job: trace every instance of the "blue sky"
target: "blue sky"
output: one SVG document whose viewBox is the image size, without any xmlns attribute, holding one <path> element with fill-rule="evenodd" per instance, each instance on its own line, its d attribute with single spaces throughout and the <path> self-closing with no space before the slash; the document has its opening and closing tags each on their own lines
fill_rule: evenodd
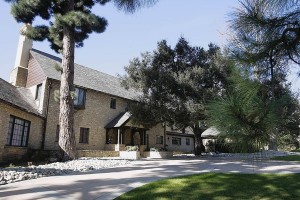
<svg viewBox="0 0 300 200">
<path fill-rule="evenodd" d="M 155 50 L 157 42 L 166 39 L 170 45 L 174 45 L 180 36 L 183 36 L 193 45 L 205 47 L 211 42 L 218 44 L 220 46 L 226 45 L 226 39 L 229 32 L 228 26 L 229 14 L 234 8 L 238 6 L 238 0 L 189 0 L 185 1 L 179 0 L 160 0 L 157 4 L 149 8 L 145 8 L 133 14 L 125 14 L 110 4 L 103 6 L 96 6 L 93 11 L 99 15 L 107 19 L 109 24 L 106 31 L 101 34 L 92 34 L 85 42 L 83 48 L 77 48 L 75 51 L 75 62 L 82 65 L 113 75 L 124 74 L 124 66 L 128 65 L 129 61 L 135 57 L 139 57 L 142 52 Z M 22 25 L 17 23 L 10 14 L 10 4 L 0 0 L 0 21 L 1 33 L 0 42 L 2 49 L 0 56 L 0 62 L 1 70 L 0 77 L 9 81 L 9 75 L 14 65 L 15 57 L 19 35 L 19 30 Z M 33 48 L 55 55 L 54 51 L 50 49 L 48 41 L 42 42 L 34 42 Z M 294 89 L 300 88 L 300 83 L 299 78 L 291 77 Z"/>
</svg>

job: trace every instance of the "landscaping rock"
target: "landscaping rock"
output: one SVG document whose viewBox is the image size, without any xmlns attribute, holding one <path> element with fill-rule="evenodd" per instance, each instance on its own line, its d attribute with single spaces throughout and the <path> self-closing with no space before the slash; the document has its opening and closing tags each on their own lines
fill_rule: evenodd
<svg viewBox="0 0 300 200">
<path fill-rule="evenodd" d="M 106 168 L 110 168 L 125 165 L 130 163 L 132 161 L 116 158 L 109 158 L 111 159 L 103 158 L 80 158 L 80 159 L 64 162 L 57 162 L 44 165 L 40 165 L 36 166 L 32 165 L 27 167 L 18 167 L 0 168 L 0 185 L 2 185 L 19 181 L 34 179 L 47 176 L 54 176 L 68 174 L 76 172 L 82 172 L 100 169 Z"/>
</svg>

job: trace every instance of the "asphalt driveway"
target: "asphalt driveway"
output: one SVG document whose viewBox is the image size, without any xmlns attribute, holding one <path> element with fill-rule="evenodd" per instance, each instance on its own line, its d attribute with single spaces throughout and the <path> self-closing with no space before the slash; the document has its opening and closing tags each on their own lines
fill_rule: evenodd
<svg viewBox="0 0 300 200">
<path fill-rule="evenodd" d="M 169 177 L 209 172 L 251 173 L 300 173 L 300 162 L 272 161 L 265 160 L 261 161 L 243 161 L 224 158 L 203 159 L 199 158 L 174 158 L 172 159 L 142 160 L 134 162 L 129 165 L 121 167 L 98 170 L 82 173 L 77 173 L 69 175 L 47 177 L 19 182 L 0 186 L 0 199 L 6 200 L 45 199 L 63 199 L 106 200 L 110 200 L 132 189 L 153 181 Z"/>
</svg>

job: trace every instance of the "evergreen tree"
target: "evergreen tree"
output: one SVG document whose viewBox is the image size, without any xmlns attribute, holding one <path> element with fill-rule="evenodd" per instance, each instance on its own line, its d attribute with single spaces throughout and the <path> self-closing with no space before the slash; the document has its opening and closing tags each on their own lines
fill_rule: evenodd
<svg viewBox="0 0 300 200">
<path fill-rule="evenodd" d="M 75 136 L 73 128 L 74 118 L 74 110 L 73 99 L 71 93 L 74 92 L 74 47 L 83 47 L 83 41 L 88 38 L 89 34 L 93 32 L 100 33 L 104 31 L 107 25 L 107 20 L 92 13 L 91 9 L 96 4 L 104 5 L 109 2 L 113 2 L 116 7 L 127 12 L 132 12 L 141 7 L 155 2 L 155 0 L 67 0 L 35 0 L 31 1 L 25 0 L 4 0 L 12 4 L 11 12 L 17 22 L 29 24 L 32 24 L 37 17 L 41 17 L 44 21 L 49 21 L 49 25 L 38 25 L 28 28 L 23 34 L 29 38 L 38 41 L 42 41 L 46 39 L 50 42 L 51 48 L 57 52 L 62 53 L 61 82 L 60 89 L 60 112 L 59 116 L 60 134 L 59 145 L 65 153 L 65 159 L 72 159 L 76 158 L 76 145 Z"/>
<path fill-rule="evenodd" d="M 269 99 L 276 101 L 276 98 L 282 98 L 276 94 L 276 87 L 281 84 L 284 84 L 288 69 L 289 64 L 300 64 L 299 59 L 300 32 L 299 13 L 300 13 L 298 0 L 293 1 L 285 0 L 240 0 L 241 6 L 233 14 L 233 18 L 231 22 L 231 27 L 234 35 L 231 41 L 230 48 L 234 59 L 240 63 L 250 71 L 252 75 L 269 87 Z M 270 148 L 276 150 L 277 148 L 275 135 L 270 135 Z"/>
<path fill-rule="evenodd" d="M 199 155 L 203 149 L 201 134 L 207 127 L 205 109 L 205 105 L 216 96 L 221 94 L 225 88 L 226 82 L 225 78 L 229 72 L 228 63 L 221 55 L 219 47 L 211 44 L 208 50 L 198 47 L 190 46 L 184 38 L 180 38 L 174 49 L 168 46 L 166 41 L 159 42 L 157 49 L 151 53 L 142 54 L 142 59 L 134 58 L 125 69 L 127 73 L 123 78 L 123 85 L 127 88 L 133 88 L 141 93 L 137 103 L 133 104 L 130 109 L 134 122 L 150 127 L 159 123 L 180 129 L 191 127 L 195 135 L 195 154 Z"/>
<path fill-rule="evenodd" d="M 221 138 L 230 139 L 232 150 L 242 152 L 256 151 L 269 144 L 269 138 L 274 135 L 284 142 L 280 143 L 285 145 L 288 141 L 297 147 L 299 145 L 296 139 L 299 135 L 300 128 L 299 127 L 300 120 L 299 111 L 299 103 L 297 99 L 290 91 L 288 87 L 278 84 L 276 87 L 276 98 L 271 100 L 270 100 L 268 92 L 269 91 L 268 86 L 256 79 L 249 78 L 248 74 L 243 72 L 235 71 L 234 76 L 230 77 L 231 83 L 225 95 L 217 100 L 209 104 L 207 108 L 208 110 L 209 120 L 210 124 L 216 127 L 221 133 Z"/>
<path fill-rule="evenodd" d="M 284 62 L 291 61 L 297 64 L 300 64 L 299 50 L 300 40 L 300 24 L 299 19 L 300 15 L 299 2 L 298 0 L 242 0 L 240 6 L 233 14 L 233 18 L 231 21 L 231 27 L 234 34 L 233 43 L 233 52 L 238 59 L 251 63 L 259 61 L 263 61 L 276 57 L 272 62 Z"/>
</svg>

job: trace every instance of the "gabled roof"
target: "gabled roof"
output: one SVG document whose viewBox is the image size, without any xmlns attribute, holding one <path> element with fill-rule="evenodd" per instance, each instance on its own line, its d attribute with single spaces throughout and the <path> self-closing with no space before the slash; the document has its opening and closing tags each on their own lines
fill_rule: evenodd
<svg viewBox="0 0 300 200">
<path fill-rule="evenodd" d="M 0 78 L 0 101 L 1 101 L 12 106 L 18 107 L 19 108 L 27 112 L 40 116 L 42 116 L 40 112 L 39 112 L 34 100 L 29 90 L 30 89 L 23 88 L 19 88 L 12 85 L 4 80 Z"/>
<path fill-rule="evenodd" d="M 220 133 L 215 127 L 211 127 L 209 128 L 202 133 L 201 136 L 204 138 L 216 138 Z"/>
<path fill-rule="evenodd" d="M 115 118 L 104 127 L 106 128 L 118 128 L 122 126 L 130 119 L 131 115 L 129 112 L 124 112 L 126 113 L 121 113 Z"/>
<path fill-rule="evenodd" d="M 133 100 L 137 97 L 138 93 L 133 90 L 127 90 L 121 86 L 119 78 L 100 72 L 96 70 L 79 65 L 75 63 L 74 72 L 74 84 L 78 86 L 98 91 L 115 96 Z M 54 66 L 57 64 L 60 66 L 61 64 L 61 59 L 52 55 L 33 49 L 32 48 L 31 54 L 38 63 L 44 72 L 47 77 L 53 79 L 60 81 L 60 72 L 56 70 Z"/>
<path fill-rule="evenodd" d="M 166 134 L 172 136 L 188 137 L 194 137 L 194 134 L 184 133 L 175 132 L 171 131 L 166 131 Z"/>
</svg>

